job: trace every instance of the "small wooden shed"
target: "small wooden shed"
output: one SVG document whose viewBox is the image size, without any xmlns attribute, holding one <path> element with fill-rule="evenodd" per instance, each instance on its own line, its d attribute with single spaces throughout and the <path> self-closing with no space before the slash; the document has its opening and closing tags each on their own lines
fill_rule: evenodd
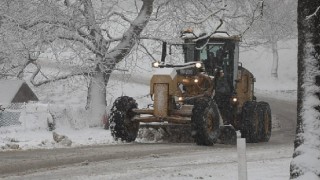
<svg viewBox="0 0 320 180">
<path fill-rule="evenodd" d="M 25 81 L 21 80 L 0 80 L 0 104 L 3 104 L 20 103 L 31 101 L 39 101 L 38 97 L 35 94 Z"/>
<path fill-rule="evenodd" d="M 26 103 L 30 101 L 39 101 L 36 95 L 35 94 L 27 84 L 25 81 L 21 80 L 0 80 L 0 105 L 1 105 L 6 108 L 4 111 L 0 111 L 0 127 L 3 126 L 18 125 L 22 123 L 19 120 L 23 103 Z"/>
</svg>

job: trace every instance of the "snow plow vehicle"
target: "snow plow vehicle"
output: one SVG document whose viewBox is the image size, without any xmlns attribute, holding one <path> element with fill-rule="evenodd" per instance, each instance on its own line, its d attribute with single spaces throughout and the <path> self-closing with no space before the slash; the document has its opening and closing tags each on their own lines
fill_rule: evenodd
<svg viewBox="0 0 320 180">
<path fill-rule="evenodd" d="M 239 61 L 239 44 L 240 40 L 239 36 L 231 36 L 223 32 L 218 32 L 210 36 L 197 36 L 192 32 L 188 31 L 183 33 L 184 44 L 170 44 L 170 46 L 182 46 L 184 58 L 184 63 L 175 65 L 166 63 L 165 60 L 167 53 L 167 43 L 163 42 L 161 61 L 153 63 L 153 67 L 156 68 L 150 82 L 150 93 L 153 102 L 149 107 L 145 108 L 139 109 L 136 102 L 132 97 L 122 96 L 116 99 L 111 110 L 110 119 L 110 128 L 112 136 L 117 139 L 128 142 L 134 141 L 137 136 L 140 124 L 156 124 L 161 126 L 176 125 L 185 125 L 191 128 L 191 135 L 197 145 L 212 145 L 218 141 L 225 144 L 236 144 L 236 131 L 240 131 L 243 138 L 250 143 L 265 142 L 269 141 L 271 134 L 271 111 L 268 102 L 258 102 L 254 94 L 254 85 L 255 79 L 252 73 L 245 69 Z"/>
</svg>

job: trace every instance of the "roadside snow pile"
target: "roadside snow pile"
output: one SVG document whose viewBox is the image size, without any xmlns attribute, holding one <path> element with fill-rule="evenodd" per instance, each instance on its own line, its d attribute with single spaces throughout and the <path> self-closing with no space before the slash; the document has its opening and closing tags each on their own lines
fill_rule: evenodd
<svg viewBox="0 0 320 180">
<path fill-rule="evenodd" d="M 68 137 L 64 135 L 60 135 L 55 132 L 53 132 L 53 138 L 56 143 L 60 143 L 62 145 L 67 146 L 71 146 L 72 142 Z"/>
<path fill-rule="evenodd" d="M 135 141 L 147 143 L 162 142 L 170 142 L 183 143 L 194 142 L 194 140 L 191 136 L 191 128 L 190 126 L 176 125 L 170 125 L 172 126 L 157 127 L 153 128 L 149 127 L 145 127 L 141 128 L 140 129 L 138 133 L 137 140 Z"/>
<path fill-rule="evenodd" d="M 38 103 L 27 104 L 21 113 L 19 120 L 22 125 L 6 126 L 0 127 L 0 150 L 30 149 L 63 147 L 99 144 L 110 144 L 115 143 L 112 138 L 109 131 L 104 130 L 102 127 L 91 128 L 90 129 L 86 120 L 87 116 L 84 108 L 68 105 L 50 105 Z"/>
<path fill-rule="evenodd" d="M 44 129 L 32 131 L 27 129 L 24 129 L 20 126 L 12 126 L 8 127 L 0 127 L 0 151 L 4 151 L 11 150 L 20 149 L 24 150 L 29 149 L 49 149 L 54 148 L 69 147 L 68 144 L 72 147 L 76 147 L 90 145 L 115 144 L 119 143 L 114 141 L 110 134 L 110 130 L 105 130 L 102 128 L 97 127 L 93 128 L 86 128 L 77 130 L 69 128 L 61 128 L 54 131 L 55 132 L 62 136 L 67 136 L 71 143 L 66 140 L 62 143 L 55 142 L 53 136 L 53 132 Z M 17 146 L 19 148 L 11 148 Z"/>
<path fill-rule="evenodd" d="M 140 128 L 139 133 L 138 131 L 137 141 L 140 142 L 163 142 L 163 138 L 165 133 L 163 129 L 161 128 L 157 129 L 151 128 Z"/>
</svg>

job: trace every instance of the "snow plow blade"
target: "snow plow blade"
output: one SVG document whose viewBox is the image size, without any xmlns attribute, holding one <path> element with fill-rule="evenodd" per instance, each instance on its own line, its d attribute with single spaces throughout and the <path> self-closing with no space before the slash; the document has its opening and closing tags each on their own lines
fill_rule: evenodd
<svg viewBox="0 0 320 180">
<path fill-rule="evenodd" d="M 237 136 L 235 128 L 231 125 L 222 125 L 224 126 L 220 126 L 220 134 L 219 139 L 221 144 L 237 145 L 236 144 L 236 142 Z"/>
</svg>

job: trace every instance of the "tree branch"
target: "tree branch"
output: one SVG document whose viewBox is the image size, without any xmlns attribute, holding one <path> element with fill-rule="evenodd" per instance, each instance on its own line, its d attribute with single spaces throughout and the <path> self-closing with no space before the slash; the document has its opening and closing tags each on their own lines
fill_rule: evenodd
<svg viewBox="0 0 320 180">
<path fill-rule="evenodd" d="M 119 62 L 130 52 L 138 38 L 144 27 L 145 27 L 149 20 L 151 16 L 153 9 L 153 4 L 154 0 L 142 0 L 143 4 L 140 11 L 138 15 L 135 19 L 131 24 L 127 31 L 124 33 L 123 37 L 118 45 L 112 50 L 106 54 L 106 58 L 108 59 L 109 63 L 114 64 L 111 66 L 115 66 L 115 64 Z"/>
<path fill-rule="evenodd" d="M 253 13 L 251 20 L 248 27 L 239 35 L 241 37 L 251 28 L 254 22 L 260 18 L 261 18 L 261 14 L 262 15 L 260 11 L 260 13 L 256 18 L 255 14 L 256 12 L 259 8 L 259 3 L 254 10 Z"/>
<path fill-rule="evenodd" d="M 29 24 L 25 23 L 26 24 L 19 24 L 19 27 L 23 29 L 27 30 L 40 24 L 46 24 L 65 26 L 63 27 L 69 28 L 71 27 L 71 23 L 69 21 L 53 20 L 47 20 L 43 19 L 41 20 L 35 21 Z"/>
<path fill-rule="evenodd" d="M 30 79 L 31 84 L 32 84 L 36 87 L 38 87 L 42 85 L 47 84 L 51 82 L 55 82 L 61 80 L 80 75 L 88 75 L 91 73 L 85 72 L 78 72 L 66 75 L 64 75 L 50 79 L 48 79 L 41 81 L 37 82 L 35 81 L 35 77 L 37 76 L 41 69 L 41 67 L 37 62 L 33 61 L 34 62 L 30 62 L 35 65 L 37 69 L 32 75 Z"/>
<path fill-rule="evenodd" d="M 80 28 L 78 28 L 77 31 L 80 36 L 90 41 L 94 41 L 94 37 L 91 35 L 87 33 Z"/>
<path fill-rule="evenodd" d="M 91 0 L 80 0 L 82 3 L 84 7 L 83 15 L 86 19 L 86 23 L 90 29 L 89 28 L 90 32 L 92 29 L 97 30 L 97 28 L 95 22 L 96 22 L 95 17 L 94 11 Z"/>
<path fill-rule="evenodd" d="M 153 60 L 154 61 L 156 62 L 157 61 L 154 57 L 149 51 L 143 44 L 139 44 L 146 52 Z"/>
<path fill-rule="evenodd" d="M 219 9 L 218 11 L 210 13 L 209 15 L 198 21 L 190 21 L 179 19 L 182 21 L 186 23 L 199 24 L 203 23 L 204 22 L 210 18 L 210 17 L 214 16 L 220 12 L 226 9 L 224 8 Z"/>
<path fill-rule="evenodd" d="M 84 46 L 95 54 L 103 55 L 100 53 L 102 52 L 97 51 L 95 47 L 89 43 L 86 39 L 80 36 L 73 35 L 69 36 L 70 37 L 58 35 L 59 40 L 60 39 L 64 39 L 67 40 L 76 41 L 82 43 Z"/>
<path fill-rule="evenodd" d="M 116 15 L 120 17 L 124 20 L 131 24 L 132 23 L 132 19 L 131 21 L 130 19 L 126 17 L 122 14 L 118 12 L 112 12 L 112 13 L 108 15 L 107 19 L 111 18 L 113 15 Z"/>
<path fill-rule="evenodd" d="M 306 20 L 308 20 L 312 17 L 317 15 L 318 11 L 320 10 L 320 6 L 319 6 L 314 13 L 308 16 L 306 16 Z"/>
</svg>

